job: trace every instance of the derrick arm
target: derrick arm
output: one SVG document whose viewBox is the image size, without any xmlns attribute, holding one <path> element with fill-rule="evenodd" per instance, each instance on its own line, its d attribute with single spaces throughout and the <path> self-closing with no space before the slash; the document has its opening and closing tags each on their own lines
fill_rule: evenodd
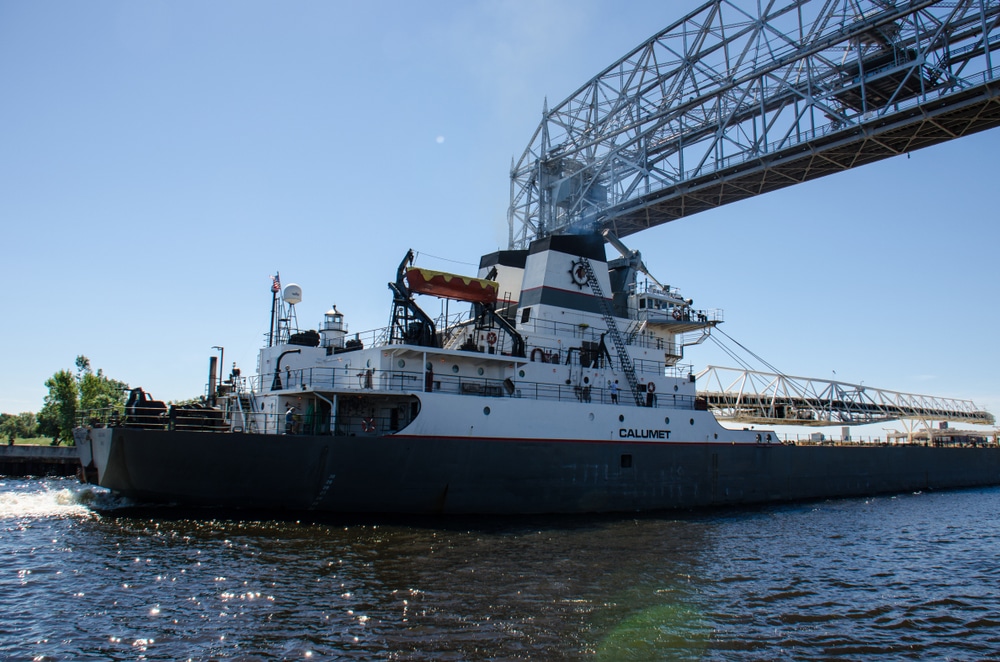
<svg viewBox="0 0 1000 662">
<path fill-rule="evenodd" d="M 523 358 L 526 356 L 525 351 L 525 343 L 523 338 L 513 325 L 504 316 L 497 313 L 494 305 L 484 306 L 485 312 L 489 315 L 491 319 L 499 325 L 509 336 L 512 342 L 512 346 L 511 351 L 513 356 Z"/>
<path fill-rule="evenodd" d="M 526 356 L 526 345 L 524 339 L 512 323 L 505 317 L 496 311 L 495 303 L 482 306 L 482 312 L 490 316 L 491 320 L 503 329 L 511 339 L 512 345 L 511 350 L 512 356 L 523 358 Z M 498 272 L 495 266 L 486 275 L 485 280 L 495 281 Z"/>
<path fill-rule="evenodd" d="M 404 281 L 407 266 L 413 263 L 414 255 L 411 248 L 402 260 L 397 270 L 396 282 L 387 283 L 393 294 L 392 318 L 390 324 L 390 342 L 405 344 L 414 344 L 422 346 L 437 347 L 438 343 L 435 324 L 432 320 L 416 303 L 413 299 L 412 293 Z"/>
</svg>

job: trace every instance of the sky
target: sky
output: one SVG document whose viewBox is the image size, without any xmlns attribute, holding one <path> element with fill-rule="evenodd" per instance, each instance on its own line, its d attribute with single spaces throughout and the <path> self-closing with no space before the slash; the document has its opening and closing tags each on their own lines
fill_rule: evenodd
<svg viewBox="0 0 1000 662">
<path fill-rule="evenodd" d="M 106 374 L 169 401 L 202 395 L 214 346 L 224 347 L 225 363 L 252 374 L 270 315 L 270 274 L 302 286 L 299 327 L 315 328 L 334 302 L 354 333 L 386 325 L 392 300 L 387 285 L 408 248 L 417 251 L 419 266 L 473 275 L 481 255 L 506 247 L 510 165 L 531 140 L 546 99 L 553 106 L 634 47 L 701 3 L 688 0 L 455 0 L 342 2 L 72 2 L 0 0 L 0 225 L 5 289 L 0 339 L 10 353 L 0 364 L 0 412 L 39 411 L 47 391 L 43 382 L 83 353 Z M 700 307 L 724 309 L 724 331 L 787 374 L 840 380 L 899 391 L 969 399 L 1000 415 L 997 171 L 1000 131 L 992 130 L 669 223 L 627 238 L 659 280 L 677 286 Z M 696 367 L 734 364 L 716 346 L 690 347 L 685 360 Z"/>
</svg>

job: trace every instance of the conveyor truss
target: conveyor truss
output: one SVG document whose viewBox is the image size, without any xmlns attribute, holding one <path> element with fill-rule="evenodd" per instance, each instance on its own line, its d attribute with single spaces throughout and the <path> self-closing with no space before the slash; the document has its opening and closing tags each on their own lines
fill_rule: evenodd
<svg viewBox="0 0 1000 662">
<path fill-rule="evenodd" d="M 722 420 L 753 424 L 806 426 L 861 425 L 901 420 L 920 421 L 929 429 L 932 422 L 959 422 L 969 424 L 995 425 L 994 416 L 968 400 L 905 393 L 833 380 L 800 377 L 743 369 L 709 366 L 696 375 L 699 402 Z"/>
</svg>

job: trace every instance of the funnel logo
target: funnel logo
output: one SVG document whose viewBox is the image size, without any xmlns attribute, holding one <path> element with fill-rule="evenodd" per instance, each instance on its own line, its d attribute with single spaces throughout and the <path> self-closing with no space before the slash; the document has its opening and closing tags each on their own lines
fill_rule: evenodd
<svg viewBox="0 0 1000 662">
<path fill-rule="evenodd" d="M 572 282 L 578 286 L 582 290 L 584 286 L 588 284 L 588 279 L 585 266 L 582 261 L 573 261 L 569 272 L 571 276 Z"/>
</svg>

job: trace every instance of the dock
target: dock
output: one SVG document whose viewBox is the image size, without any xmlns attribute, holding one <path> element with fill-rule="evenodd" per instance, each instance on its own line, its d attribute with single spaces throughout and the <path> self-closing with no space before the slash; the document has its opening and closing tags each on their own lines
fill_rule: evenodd
<svg viewBox="0 0 1000 662">
<path fill-rule="evenodd" d="M 72 476 L 76 474 L 80 464 L 78 449 L 74 446 L 69 447 L 61 446 L 42 446 L 26 444 L 0 445 L 0 475 L 15 477 L 38 476 Z"/>
</svg>

